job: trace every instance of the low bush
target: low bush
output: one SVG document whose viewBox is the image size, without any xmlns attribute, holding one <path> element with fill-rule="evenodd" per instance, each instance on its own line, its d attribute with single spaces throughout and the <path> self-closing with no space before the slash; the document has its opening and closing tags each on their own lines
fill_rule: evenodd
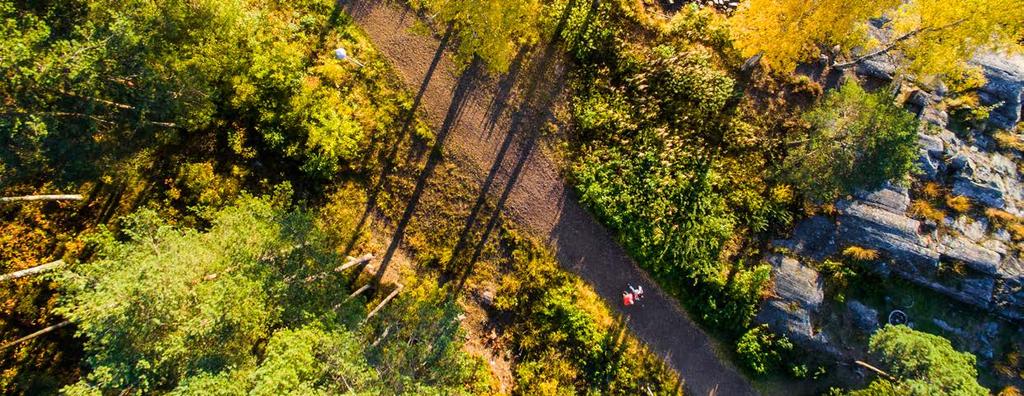
<svg viewBox="0 0 1024 396">
<path fill-rule="evenodd" d="M 763 325 L 751 329 L 738 339 L 736 346 L 736 351 L 742 363 L 752 372 L 759 375 L 763 375 L 781 366 L 784 358 L 793 348 L 792 343 L 784 336 L 776 335 Z"/>
</svg>

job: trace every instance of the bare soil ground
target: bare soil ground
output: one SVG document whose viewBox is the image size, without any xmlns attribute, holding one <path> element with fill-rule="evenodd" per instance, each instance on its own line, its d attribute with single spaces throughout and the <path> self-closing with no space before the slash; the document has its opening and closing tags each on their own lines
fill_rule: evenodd
<svg viewBox="0 0 1024 396">
<path fill-rule="evenodd" d="M 517 57 L 509 72 L 502 76 L 489 76 L 478 63 L 471 64 L 461 72 L 447 50 L 450 36 L 442 32 L 437 37 L 412 33 L 418 17 L 403 5 L 385 1 L 341 0 L 341 6 L 369 36 L 416 95 L 416 105 L 436 132 L 435 151 L 442 153 L 435 162 L 445 162 L 451 155 L 466 159 L 474 169 L 466 169 L 480 181 L 479 199 L 494 198 L 503 213 L 555 250 L 560 265 L 584 278 L 618 313 L 625 316 L 630 329 L 684 378 L 687 392 L 703 395 L 741 395 L 756 394 L 748 380 L 718 354 L 714 341 L 692 321 L 674 298 L 661 291 L 613 239 L 606 229 L 579 205 L 571 189 L 560 177 L 556 161 L 544 152 L 542 130 L 561 127 L 552 113 L 564 100 L 566 70 L 555 45 L 542 45 Z M 395 229 L 389 251 L 398 250 L 407 223 L 414 220 L 418 202 L 436 165 L 429 158 L 402 219 Z M 642 285 L 646 293 L 641 303 L 630 307 L 621 306 L 621 294 L 627 284 Z M 475 207 L 465 221 L 469 224 L 488 221 Z"/>
</svg>

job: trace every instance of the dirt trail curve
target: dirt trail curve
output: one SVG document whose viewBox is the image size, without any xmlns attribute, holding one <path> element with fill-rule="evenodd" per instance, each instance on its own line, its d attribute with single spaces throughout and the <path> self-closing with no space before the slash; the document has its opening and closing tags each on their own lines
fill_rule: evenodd
<svg viewBox="0 0 1024 396">
<path fill-rule="evenodd" d="M 750 384 L 734 367 L 718 358 L 711 340 L 687 315 L 676 302 L 657 287 L 593 217 L 578 204 L 570 189 L 559 176 L 556 164 L 537 147 L 541 128 L 551 115 L 551 109 L 564 91 L 565 72 L 557 58 L 557 50 L 551 44 L 516 58 L 507 76 L 489 77 L 474 63 L 464 73 L 454 74 L 454 63 L 445 50 L 447 35 L 439 39 L 411 32 L 418 17 L 402 5 L 380 0 L 341 0 L 342 7 L 369 36 L 375 45 L 398 71 L 404 81 L 417 95 L 416 103 L 434 127 L 438 128 L 437 143 L 446 152 L 468 158 L 479 169 L 472 169 L 481 182 L 481 193 L 497 198 L 499 208 L 533 234 L 543 238 L 555 249 L 559 263 L 582 277 L 615 309 L 628 317 L 628 327 L 681 374 L 690 393 L 701 395 L 750 395 L 756 393 Z M 621 292 L 628 283 L 643 285 L 646 293 L 643 304 L 627 308 L 621 305 Z M 416 207 L 417 191 L 396 231 L 396 244 Z M 420 180 L 418 191 L 439 159 L 431 158 Z M 479 214 L 479 203 L 466 222 L 471 225 Z M 488 227 L 493 227 L 495 220 L 493 216 Z"/>
</svg>

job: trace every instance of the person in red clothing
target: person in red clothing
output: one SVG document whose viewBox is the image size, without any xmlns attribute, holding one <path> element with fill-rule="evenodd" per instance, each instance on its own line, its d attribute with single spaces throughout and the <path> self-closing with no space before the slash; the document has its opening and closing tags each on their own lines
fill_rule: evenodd
<svg viewBox="0 0 1024 396">
<path fill-rule="evenodd" d="M 630 306 L 634 304 L 633 294 L 629 292 L 623 292 L 623 302 L 625 306 Z"/>
</svg>

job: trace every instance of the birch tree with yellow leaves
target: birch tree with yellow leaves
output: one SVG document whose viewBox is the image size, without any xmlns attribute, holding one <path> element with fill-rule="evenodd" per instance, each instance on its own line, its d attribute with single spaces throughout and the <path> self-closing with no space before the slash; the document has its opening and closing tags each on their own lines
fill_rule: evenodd
<svg viewBox="0 0 1024 396">
<path fill-rule="evenodd" d="M 1024 14 L 1019 12 L 1024 2 L 1001 0 L 810 0 L 750 0 L 732 18 L 737 45 L 746 57 L 762 53 L 764 65 L 775 72 L 789 72 L 796 64 L 816 58 L 823 48 L 840 46 L 839 56 L 845 59 L 832 65 L 840 69 L 852 67 L 864 61 L 886 55 L 893 55 L 900 72 L 911 74 L 922 79 L 959 74 L 969 69 L 968 61 L 979 52 L 1018 52 L 1024 50 Z M 869 37 L 868 24 L 873 17 L 882 22 L 882 34 Z"/>
</svg>

